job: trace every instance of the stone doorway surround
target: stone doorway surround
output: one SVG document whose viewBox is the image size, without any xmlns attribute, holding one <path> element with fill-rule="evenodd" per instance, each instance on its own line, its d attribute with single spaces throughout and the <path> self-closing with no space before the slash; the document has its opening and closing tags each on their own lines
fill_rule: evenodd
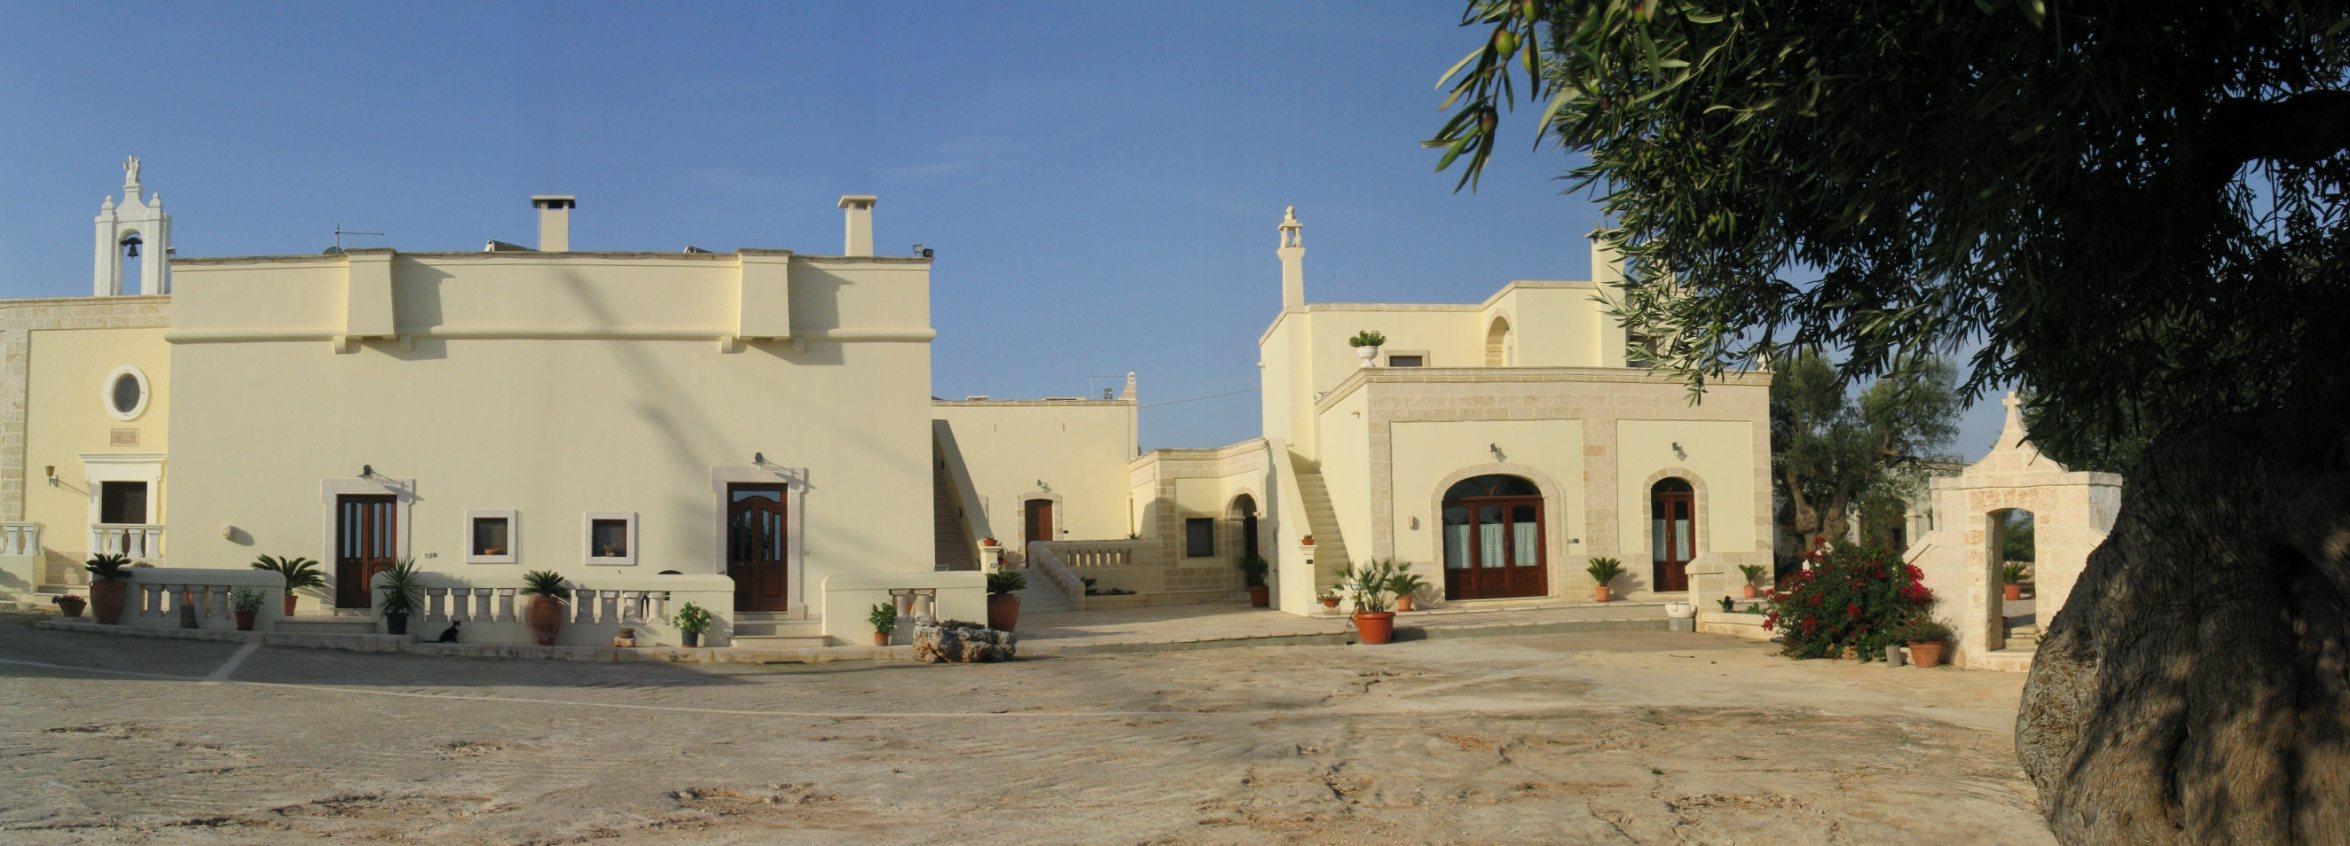
<svg viewBox="0 0 2350 846">
<path fill-rule="evenodd" d="M 2030 442 L 2021 418 L 2019 399 L 2012 393 L 2005 398 L 2006 420 L 1992 451 L 1956 476 L 1933 479 L 1930 486 L 1938 527 L 1910 548 L 1903 558 L 1921 569 L 1925 584 L 1938 594 L 1933 616 L 1952 628 L 1958 642 L 1954 662 L 1957 666 L 2023 670 L 2029 667 L 2030 653 L 2005 654 L 2005 616 L 1999 576 L 1995 514 L 2017 508 L 2034 514 L 2036 620 L 2043 629 L 2060 609 L 2085 566 L 2087 555 L 2101 544 L 2113 526 L 2119 508 L 2122 476 L 2112 473 L 2072 470 L 2041 454 Z"/>
</svg>

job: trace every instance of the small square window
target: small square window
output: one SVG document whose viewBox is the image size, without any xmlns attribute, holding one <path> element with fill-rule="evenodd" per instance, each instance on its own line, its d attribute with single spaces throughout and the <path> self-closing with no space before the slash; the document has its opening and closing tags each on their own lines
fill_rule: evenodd
<svg viewBox="0 0 2350 846">
<path fill-rule="evenodd" d="M 468 511 L 466 524 L 467 552 L 466 561 L 470 564 L 511 564 L 517 561 L 515 546 L 517 539 L 515 511 Z"/>
<path fill-rule="evenodd" d="M 593 565 L 633 565 L 637 564 L 636 543 L 636 515 L 632 513 L 592 513 L 587 516 L 587 550 L 586 563 Z"/>
<path fill-rule="evenodd" d="M 1185 520 L 1185 556 L 1192 558 L 1206 558 L 1215 556 L 1215 520 L 1211 518 L 1190 518 Z"/>
</svg>

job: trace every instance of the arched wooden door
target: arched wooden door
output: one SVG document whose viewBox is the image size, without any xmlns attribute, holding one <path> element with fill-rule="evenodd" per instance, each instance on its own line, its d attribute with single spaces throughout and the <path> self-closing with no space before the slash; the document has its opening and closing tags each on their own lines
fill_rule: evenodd
<svg viewBox="0 0 2350 846">
<path fill-rule="evenodd" d="M 1446 597 L 1456 599 L 1541 596 L 1547 594 L 1546 529 L 1542 496 L 1532 482 L 1516 476 L 1488 475 L 1464 480 L 1446 491 L 1441 513 Z"/>
<path fill-rule="evenodd" d="M 1656 591 L 1686 591 L 1688 586 L 1686 567 L 1695 557 L 1696 530 L 1694 491 L 1687 481 L 1677 478 L 1667 478 L 1653 485 L 1651 510 L 1653 579 L 1651 583 Z"/>
</svg>

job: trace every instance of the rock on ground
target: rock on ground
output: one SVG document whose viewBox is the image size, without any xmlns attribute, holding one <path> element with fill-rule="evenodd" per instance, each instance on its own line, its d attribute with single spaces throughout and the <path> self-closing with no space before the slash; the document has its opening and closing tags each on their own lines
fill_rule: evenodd
<svg viewBox="0 0 2350 846">
<path fill-rule="evenodd" d="M 995 630 L 973 624 L 948 622 L 943 624 L 922 624 L 915 629 L 914 644 L 916 658 L 926 663 L 981 663 L 1013 660 L 1016 655 L 1016 637 L 1012 632 Z"/>
</svg>

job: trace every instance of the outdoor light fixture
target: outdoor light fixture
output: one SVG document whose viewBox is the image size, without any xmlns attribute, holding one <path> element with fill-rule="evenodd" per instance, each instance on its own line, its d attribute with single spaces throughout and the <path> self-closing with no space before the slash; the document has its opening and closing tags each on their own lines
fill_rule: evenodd
<svg viewBox="0 0 2350 846">
<path fill-rule="evenodd" d="M 762 452 L 755 452 L 753 462 L 754 466 L 763 466 L 767 463 Z"/>
<path fill-rule="evenodd" d="M 56 474 L 56 469 L 54 465 L 46 465 L 45 470 L 48 484 L 52 486 L 56 486 L 60 484 Z"/>
<path fill-rule="evenodd" d="M 1687 454 L 1680 443 L 1676 441 L 1671 443 L 1671 449 L 1677 457 L 1686 458 Z"/>
<path fill-rule="evenodd" d="M 375 474 L 371 464 L 363 464 L 363 468 L 359 478 L 373 478 Z"/>
</svg>

